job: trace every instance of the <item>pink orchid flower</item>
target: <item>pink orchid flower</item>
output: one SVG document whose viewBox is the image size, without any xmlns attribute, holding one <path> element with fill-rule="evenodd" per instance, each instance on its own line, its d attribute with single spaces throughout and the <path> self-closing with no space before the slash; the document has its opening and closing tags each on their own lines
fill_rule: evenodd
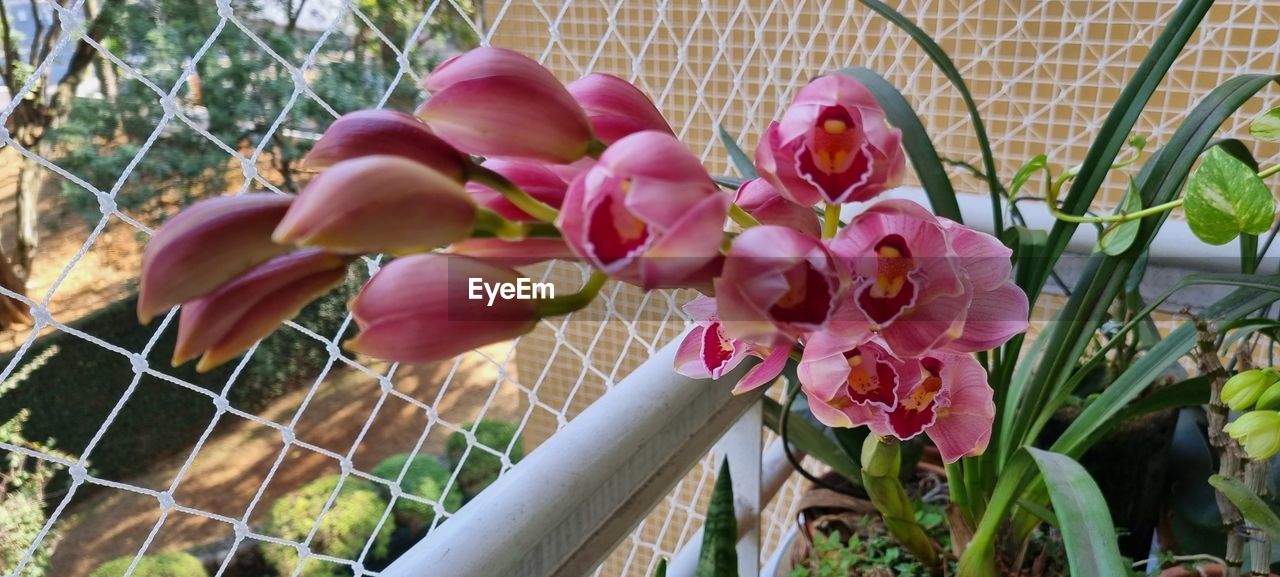
<svg viewBox="0 0 1280 577">
<path fill-rule="evenodd" d="M 475 348 L 519 337 L 533 329 L 538 319 L 534 301 L 517 299 L 494 299 L 491 304 L 485 298 L 473 299 L 473 278 L 486 283 L 515 283 L 521 275 L 513 269 L 473 258 L 432 253 L 414 255 L 397 259 L 382 267 L 351 302 L 349 307 L 360 330 L 356 337 L 344 343 L 349 350 L 387 360 L 401 362 L 430 362 L 448 359 Z"/>
<path fill-rule="evenodd" d="M 344 115 L 331 124 L 304 159 L 302 165 L 306 169 L 322 169 L 352 158 L 374 155 L 391 155 L 404 157 L 419 162 L 459 182 L 465 180 L 471 160 L 432 132 L 427 125 L 412 115 L 392 110 L 361 110 Z"/>
<path fill-rule="evenodd" d="M 823 422 L 834 427 L 851 427 L 870 423 L 878 414 L 896 409 L 898 405 L 897 387 L 902 378 L 909 378 L 913 366 L 900 360 L 889 352 L 882 341 L 870 339 L 851 346 L 844 340 L 822 332 L 808 339 L 797 372 L 806 396 L 810 399 L 811 411 Z"/>
<path fill-rule="evenodd" d="M 790 351 L 790 345 L 773 347 L 761 346 L 743 339 L 734 339 L 725 335 L 723 323 L 719 319 L 716 300 L 710 297 L 700 296 L 685 305 L 684 310 L 696 322 L 695 326 L 686 336 L 677 350 L 676 369 L 680 374 L 693 378 L 704 379 L 719 379 L 737 367 L 749 356 L 761 358 L 765 361 L 751 368 L 735 386 L 733 394 L 739 394 L 767 384 L 776 379 L 784 367 Z"/>
<path fill-rule="evenodd" d="M 961 270 L 971 285 L 972 295 L 960 334 L 945 345 L 946 349 L 955 352 L 973 352 L 989 350 L 1002 345 L 1028 328 L 1029 302 L 1025 292 L 1012 281 L 1012 251 L 993 236 L 971 229 L 948 219 L 939 217 L 938 220 L 946 233 Z"/>
<path fill-rule="evenodd" d="M 274 242 L 271 237 L 273 231 L 289 209 L 295 197 L 266 193 L 248 193 L 240 195 L 202 200 L 188 207 L 162 225 L 151 239 L 144 250 L 137 308 L 138 319 L 144 324 L 165 310 L 210 292 L 257 265 L 273 257 L 289 252 L 294 247 Z"/>
<path fill-rule="evenodd" d="M 416 112 L 440 137 L 454 146 L 469 153 L 489 157 L 514 157 L 561 163 L 572 162 L 585 156 L 594 140 L 591 125 L 584 111 L 552 73 L 531 59 L 513 50 L 483 46 L 455 57 L 438 66 L 422 85 L 432 96 Z"/>
<path fill-rule="evenodd" d="M 989 442 L 996 409 L 993 398 L 994 392 L 988 384 L 986 372 L 978 362 L 966 354 L 935 352 L 916 360 L 919 371 L 913 378 L 900 379 L 898 386 L 898 406 L 869 423 L 873 433 L 905 440 L 910 439 L 923 432 L 935 443 L 945 463 L 951 463 L 963 457 L 979 455 L 984 452 Z"/>
<path fill-rule="evenodd" d="M 567 90 L 585 111 L 597 137 L 606 144 L 611 144 L 628 135 L 647 130 L 655 130 L 675 135 L 666 120 L 646 95 L 634 85 L 616 76 L 600 73 L 592 73 L 566 85 Z"/>
<path fill-rule="evenodd" d="M 187 303 L 181 310 L 172 364 L 176 366 L 201 355 L 196 370 L 205 372 L 239 355 L 276 329 L 280 323 L 293 317 L 307 304 L 341 283 L 346 274 L 347 259 L 318 249 L 305 249 L 271 259 L 212 292 Z"/>
<path fill-rule="evenodd" d="M 497 159 L 488 159 L 481 165 L 504 177 L 534 198 L 554 208 L 558 208 L 562 205 L 568 186 L 567 182 L 547 165 L 543 163 L 521 160 Z M 504 197 L 500 192 L 478 182 L 468 182 L 465 189 L 475 200 L 479 206 L 492 210 L 507 219 L 519 222 L 526 222 L 537 220 L 518 208 Z"/>
<path fill-rule="evenodd" d="M 821 226 L 816 213 L 812 207 L 795 203 L 780 195 L 777 189 L 764 178 L 757 178 L 746 181 L 739 187 L 734 202 L 741 208 L 761 223 L 784 226 L 813 237 L 821 237 Z"/>
<path fill-rule="evenodd" d="M 718 258 L 730 198 L 718 189 L 698 160 L 688 149 L 671 135 L 656 131 L 643 131 L 623 138 L 608 148 L 594 166 L 576 178 L 570 186 L 557 222 L 567 243 L 576 253 L 607 274 L 647 289 L 679 286 Z"/>
<path fill-rule="evenodd" d="M 440 247 L 468 237 L 472 231 L 476 216 L 476 205 L 460 183 L 425 165 L 400 156 L 377 155 L 360 157 L 337 163 L 314 178 L 303 190 L 273 234 L 275 242 L 324 247 L 333 252 L 352 254 L 387 252 L 401 254 Z"/>
<path fill-rule="evenodd" d="M 952 251 L 943 225 L 923 207 L 909 201 L 891 200 L 880 202 L 855 217 L 828 244 L 829 250 L 853 273 L 852 291 L 833 323 L 836 332 L 855 341 L 863 338 L 867 331 L 880 334 L 893 352 L 902 357 L 914 357 L 951 342 L 961 334 L 967 309 L 972 301 L 972 287 L 960 268 L 961 262 Z"/>
<path fill-rule="evenodd" d="M 756 150 L 756 167 L 783 195 L 794 202 L 808 206 L 821 202 L 838 203 L 868 200 L 900 183 L 905 171 L 905 158 L 901 145 L 901 132 L 886 123 L 884 112 L 870 91 L 848 75 L 834 74 L 818 78 L 800 90 L 780 121 L 773 122 L 765 132 Z"/>
<path fill-rule="evenodd" d="M 724 320 L 725 330 L 729 336 L 767 342 L 791 342 L 808 333 L 823 330 L 840 301 L 846 276 L 820 240 L 783 226 L 763 225 L 748 229 L 735 238 L 728 252 L 720 277 L 714 281 L 720 317 Z"/>
</svg>

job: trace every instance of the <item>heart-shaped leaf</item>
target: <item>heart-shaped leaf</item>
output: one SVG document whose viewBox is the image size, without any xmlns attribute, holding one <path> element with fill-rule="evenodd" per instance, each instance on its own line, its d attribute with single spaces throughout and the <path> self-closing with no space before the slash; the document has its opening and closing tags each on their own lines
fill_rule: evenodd
<svg viewBox="0 0 1280 577">
<path fill-rule="evenodd" d="M 1117 256 L 1126 251 L 1133 243 L 1139 231 L 1140 223 L 1139 219 L 1113 223 L 1104 231 L 1098 242 L 1098 249 L 1108 255 Z M 1139 211 L 1143 208 L 1140 195 L 1133 180 L 1131 178 L 1129 186 L 1115 214 L 1131 214 Z"/>
<path fill-rule="evenodd" d="M 1215 146 L 1207 152 L 1187 186 L 1184 208 L 1189 225 L 1196 236 L 1209 244 L 1220 245 L 1229 242 L 1243 232 L 1258 234 L 1268 231 L 1275 217 L 1276 202 L 1266 184 L 1243 162 Z"/>
<path fill-rule="evenodd" d="M 1280 141 L 1280 106 L 1269 110 L 1254 120 L 1250 126 L 1250 134 L 1255 138 L 1266 141 Z"/>
</svg>

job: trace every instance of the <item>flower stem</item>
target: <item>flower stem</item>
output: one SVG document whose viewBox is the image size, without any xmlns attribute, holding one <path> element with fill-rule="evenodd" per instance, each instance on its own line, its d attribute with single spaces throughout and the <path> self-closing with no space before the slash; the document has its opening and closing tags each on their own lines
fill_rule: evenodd
<svg viewBox="0 0 1280 577">
<path fill-rule="evenodd" d="M 939 552 L 934 543 L 916 520 L 914 508 L 900 480 L 901 452 L 897 439 L 881 439 L 870 433 L 864 443 L 861 456 L 863 485 L 874 506 L 882 515 L 886 528 L 893 537 L 919 561 L 934 569 L 940 562 Z"/>
<path fill-rule="evenodd" d="M 496 190 L 519 209 L 539 220 L 545 222 L 555 222 L 559 212 L 554 208 L 531 196 L 522 189 L 498 173 L 482 166 L 474 165 L 471 172 L 471 180 L 490 187 Z"/>
<path fill-rule="evenodd" d="M 826 239 L 834 237 L 839 229 L 842 204 L 837 204 L 827 203 L 825 207 L 823 222 L 823 238 Z"/>
<path fill-rule="evenodd" d="M 1261 171 L 1258 174 L 1259 178 L 1266 178 L 1275 174 L 1280 173 L 1280 165 L 1276 165 Z"/>
<path fill-rule="evenodd" d="M 525 224 L 511 221 L 494 211 L 481 207 L 477 207 L 476 214 L 475 231 L 490 234 L 495 237 L 507 240 L 517 240 L 527 237 L 530 228 Z"/>
<path fill-rule="evenodd" d="M 1152 215 L 1171 210 L 1183 205 L 1184 200 L 1182 196 L 1172 201 L 1131 213 L 1122 213 L 1113 215 L 1093 216 L 1077 216 L 1060 212 L 1055 205 L 1049 203 L 1049 209 L 1053 216 L 1059 220 L 1076 223 L 1118 223 L 1136 220 Z"/>
<path fill-rule="evenodd" d="M 732 220 L 744 229 L 750 228 L 761 224 L 758 220 L 735 203 L 731 203 L 729 210 L 729 215 Z"/>
<path fill-rule="evenodd" d="M 608 278 L 606 274 L 598 270 L 593 270 L 590 276 L 579 291 L 568 295 L 557 296 L 549 299 L 541 299 L 536 306 L 537 316 L 544 318 L 565 315 L 585 308 L 593 302 Z"/>
<path fill-rule="evenodd" d="M 599 159 L 608 146 L 605 143 L 597 139 L 593 139 L 589 146 L 585 155 L 594 159 Z"/>
</svg>

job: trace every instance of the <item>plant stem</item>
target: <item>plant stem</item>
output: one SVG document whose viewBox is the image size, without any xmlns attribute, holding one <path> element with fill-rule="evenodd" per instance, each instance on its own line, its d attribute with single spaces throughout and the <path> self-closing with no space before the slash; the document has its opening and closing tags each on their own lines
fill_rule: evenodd
<svg viewBox="0 0 1280 577">
<path fill-rule="evenodd" d="M 827 203 L 825 207 L 823 222 L 823 239 L 833 238 L 839 230 L 842 205 Z"/>
<path fill-rule="evenodd" d="M 863 468 L 862 474 L 864 487 L 873 504 L 882 516 L 887 530 L 916 559 L 934 569 L 938 568 L 941 561 L 938 549 L 916 520 L 914 508 L 900 480 L 901 454 L 899 442 L 895 439 L 881 439 L 870 433 L 864 443 L 861 457 Z"/>
<path fill-rule="evenodd" d="M 1276 165 L 1262 171 L 1258 173 L 1259 178 L 1266 178 L 1275 174 L 1280 173 L 1280 165 Z"/>
<path fill-rule="evenodd" d="M 495 237 L 508 240 L 516 240 L 524 238 L 528 235 L 529 228 L 526 224 L 514 222 L 491 210 L 481 207 L 477 207 L 475 226 L 475 231 L 490 234 Z"/>
<path fill-rule="evenodd" d="M 729 210 L 729 216 L 734 222 L 744 229 L 750 228 L 761 224 L 758 220 L 735 203 L 731 203 Z"/>
<path fill-rule="evenodd" d="M 554 222 L 558 215 L 558 210 L 535 198 L 500 174 L 482 166 L 474 165 L 471 170 L 471 180 L 495 189 L 516 207 L 537 219 L 544 222 Z"/>
<path fill-rule="evenodd" d="M 1228 408 L 1220 396 L 1228 374 L 1217 355 L 1217 335 L 1206 320 L 1199 318 L 1193 318 L 1198 337 L 1195 359 L 1200 371 L 1210 379 L 1210 402 L 1207 413 L 1207 432 L 1211 447 L 1220 459 L 1219 475 L 1230 478 L 1238 478 L 1241 472 L 1242 450 L 1223 430 L 1228 417 Z M 1227 577 L 1239 577 L 1243 558 L 1244 538 L 1235 528 L 1244 521 L 1242 514 L 1221 491 L 1216 491 L 1215 495 L 1227 537 L 1225 556 Z"/>
<path fill-rule="evenodd" d="M 585 155 L 594 159 L 599 159 L 607 147 L 607 144 L 597 139 L 593 139 L 589 146 Z"/>
<path fill-rule="evenodd" d="M 593 270 L 590 276 L 579 291 L 572 294 L 559 296 L 548 299 L 542 299 L 536 305 L 537 315 L 542 318 L 565 315 L 583 309 L 592 303 L 609 277 L 599 270 Z"/>
<path fill-rule="evenodd" d="M 1053 216 L 1059 220 L 1076 223 L 1118 223 L 1131 221 L 1174 209 L 1182 205 L 1185 200 L 1181 197 L 1172 201 L 1131 213 L 1122 213 L 1114 215 L 1094 216 L 1077 216 L 1060 212 L 1055 203 L 1049 203 L 1048 207 Z"/>
</svg>

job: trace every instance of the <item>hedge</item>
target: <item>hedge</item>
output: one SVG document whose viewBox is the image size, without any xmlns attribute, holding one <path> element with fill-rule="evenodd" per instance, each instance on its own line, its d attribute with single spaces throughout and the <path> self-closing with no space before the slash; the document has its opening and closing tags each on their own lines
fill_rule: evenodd
<svg viewBox="0 0 1280 577">
<path fill-rule="evenodd" d="M 373 483 L 350 477 L 343 481 L 340 476 L 334 475 L 318 479 L 282 497 L 273 504 L 263 528 L 265 534 L 301 544 L 310 534 L 309 550 L 313 553 L 341 559 L 358 560 L 367 542 L 372 538 L 368 561 L 377 562 L 386 558 L 394 524 L 389 521 L 378 526 L 388 506 Z M 263 557 L 281 575 L 292 575 L 299 562 L 298 551 L 293 546 L 264 542 L 261 546 Z M 299 577 L 346 577 L 352 573 L 347 566 L 316 559 L 306 559 Z M 312 534 L 316 521 L 341 480 L 341 486 L 332 504 Z"/>
<path fill-rule="evenodd" d="M 208 577 L 208 573 L 199 559 L 187 553 L 176 552 L 151 555 L 144 555 L 139 561 L 131 577 Z M 104 564 L 92 573 L 90 577 L 122 577 L 133 562 L 134 556 L 130 555 L 112 560 Z"/>
<path fill-rule="evenodd" d="M 57 347 L 45 363 L 34 366 L 24 380 L 0 398 L 0 423 L 26 409 L 31 413 L 24 430 L 25 437 L 50 444 L 79 457 L 135 378 L 132 361 L 126 356 L 69 333 L 58 331 L 37 339 L 23 356 L 14 374 L 21 372 L 35 359 Z M 169 456 L 191 449 L 216 412 L 210 397 L 145 373 L 101 440 L 89 454 L 90 470 L 102 478 L 122 480 Z M 324 344 L 295 329 L 285 327 L 263 341 L 227 393 L 231 406 L 254 413 L 290 390 L 309 384 L 330 358 Z M 142 327 L 135 317 L 136 296 L 107 306 L 69 326 L 135 354 L 142 352 L 159 327 L 159 320 Z M 176 332 L 176 320 L 167 327 L 146 358 L 149 367 L 211 392 L 220 393 L 232 376 L 239 359 L 204 374 L 195 373 L 194 362 L 175 368 L 170 363 Z M 358 289 L 362 279 L 353 272 L 347 283 L 304 309 L 294 321 L 318 334 L 332 339 L 346 316 L 345 303 Z M 0 366 L 8 366 L 16 352 L 0 355 Z"/>
<path fill-rule="evenodd" d="M 426 455 L 416 456 L 405 471 L 405 464 L 409 457 L 408 453 L 400 453 L 387 458 L 374 467 L 371 474 L 394 482 L 404 469 L 404 476 L 399 485 L 404 493 L 437 502 L 444 511 L 452 513 L 462 506 L 463 494 L 458 484 L 454 483 L 445 497 L 441 499 L 445 485 L 450 482 L 451 470 L 434 457 Z M 435 518 L 436 506 L 402 497 L 396 500 L 393 511 L 398 522 L 409 528 L 416 535 L 429 527 Z M 389 499 L 389 490 L 379 486 L 382 494 Z"/>
<path fill-rule="evenodd" d="M 453 467 L 461 467 L 458 477 L 458 482 L 464 494 L 468 499 L 474 497 L 498 478 L 502 468 L 502 462 L 499 457 L 481 448 L 474 447 L 467 453 L 468 442 L 462 431 L 456 431 L 447 438 L 447 456 Z M 512 463 L 518 463 L 524 456 L 523 440 L 517 433 L 517 424 L 499 420 L 483 419 L 477 423 L 467 423 L 461 428 L 472 431 L 477 443 L 500 453 L 505 452 L 510 447 L 509 458 Z M 465 453 L 465 462 L 461 462 Z"/>
</svg>

